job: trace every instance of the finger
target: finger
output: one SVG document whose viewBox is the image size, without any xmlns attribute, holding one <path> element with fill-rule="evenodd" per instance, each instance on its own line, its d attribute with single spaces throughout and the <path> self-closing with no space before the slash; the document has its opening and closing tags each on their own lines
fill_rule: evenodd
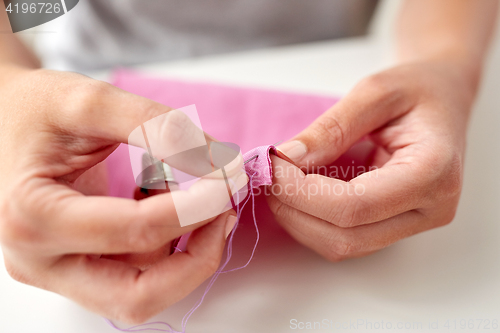
<svg viewBox="0 0 500 333">
<path fill-rule="evenodd" d="M 292 139 L 278 147 L 299 166 L 305 166 L 313 161 L 316 165 L 328 165 L 334 161 L 361 138 L 391 120 L 409 111 L 414 101 L 401 93 L 394 82 L 399 82 L 393 73 L 390 78 L 383 73 L 368 78 L 360 82 L 351 92 L 318 118 L 304 130 Z"/>
<path fill-rule="evenodd" d="M 50 282 L 49 289 L 74 300 L 91 310 L 112 319 L 116 319 L 129 323 L 141 323 L 183 298 L 214 273 L 220 262 L 225 242 L 226 220 L 233 212 L 223 214 L 211 223 L 193 232 L 189 240 L 186 252 L 174 254 L 164 259 L 144 272 L 120 262 L 104 259 L 91 259 L 87 256 L 68 256 L 53 266 L 48 273 Z"/>
<path fill-rule="evenodd" d="M 441 183 L 438 170 L 436 175 L 430 174 L 429 167 L 421 161 L 425 160 L 415 148 L 407 147 L 394 154 L 392 160 L 388 162 L 381 168 L 367 172 L 347 182 L 315 174 L 306 175 L 292 165 L 271 155 L 273 166 L 273 185 L 279 188 L 272 191 L 280 201 L 301 211 L 334 224 L 341 227 L 351 227 L 380 221 L 405 212 L 423 207 L 431 203 L 435 204 L 442 190 L 437 191 Z"/>
<path fill-rule="evenodd" d="M 203 176 L 214 170 L 214 165 L 218 168 L 225 166 L 229 175 L 235 170 L 241 169 L 243 161 L 239 148 L 226 144 L 215 145 L 218 161 L 211 158 L 213 147 L 216 140 L 202 131 L 194 104 L 189 106 L 176 110 L 143 97 L 129 93 L 104 82 L 94 80 L 74 74 L 77 87 L 70 95 L 71 99 L 64 108 L 65 112 L 57 121 L 60 131 L 80 135 L 86 138 L 95 137 L 111 145 L 118 143 L 125 143 L 142 148 L 158 160 L 170 159 L 167 163 L 171 166 L 195 176 Z M 221 165 L 221 155 L 223 160 L 227 162 Z M 234 164 L 229 162 L 235 160 Z"/>
<path fill-rule="evenodd" d="M 428 218 L 418 211 L 409 211 L 379 222 L 350 228 L 342 228 L 298 210 L 285 204 L 272 195 L 267 198 L 270 208 L 274 213 L 277 221 L 293 238 L 328 259 L 334 261 L 365 255 L 377 251 L 405 238 L 437 226 L 437 221 Z"/>
<path fill-rule="evenodd" d="M 132 253 L 110 254 L 94 255 L 104 259 L 109 259 L 123 262 L 133 267 L 138 268 L 142 271 L 148 269 L 164 258 L 167 257 L 173 253 L 172 249 L 173 241 L 172 241 L 153 251 L 145 253 Z"/>
<path fill-rule="evenodd" d="M 19 205 L 19 211 L 29 215 L 22 220 L 38 222 L 29 224 L 30 231 L 23 239 L 29 244 L 33 241 L 29 236 L 34 233 L 47 249 L 55 254 L 69 253 L 140 253 L 153 251 L 172 240 L 209 222 L 228 209 L 229 195 L 224 180 L 212 180 L 202 180 L 194 184 L 186 191 L 178 191 L 157 195 L 138 201 L 120 198 L 106 197 L 83 196 L 54 181 L 50 184 L 36 187 Z M 238 181 L 243 182 L 248 180 L 245 178 Z M 47 183 L 51 180 L 40 180 Z M 239 187 L 238 183 L 233 186 Z"/>
<path fill-rule="evenodd" d="M 73 86 L 72 92 L 66 97 L 62 96 L 65 106 L 64 110 L 65 114 L 61 114 L 56 123 L 58 127 L 71 133 L 84 134 L 91 137 L 106 139 L 114 143 L 128 143 L 128 138 L 132 131 L 149 120 L 173 110 L 169 107 L 140 96 L 127 92 L 105 82 L 88 78 L 82 75 L 70 73 L 66 75 L 73 75 L 72 80 L 68 80 Z"/>
</svg>

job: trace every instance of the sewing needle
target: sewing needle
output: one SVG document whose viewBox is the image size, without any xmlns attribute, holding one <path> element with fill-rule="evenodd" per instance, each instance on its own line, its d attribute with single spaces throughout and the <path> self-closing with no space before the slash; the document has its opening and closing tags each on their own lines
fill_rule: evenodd
<svg viewBox="0 0 500 333">
<path fill-rule="evenodd" d="M 244 164 L 246 164 L 251 161 L 257 158 L 258 156 L 259 155 L 254 155 L 254 156 L 245 161 L 244 160 Z M 282 140 L 281 140 L 277 142 L 272 145 L 273 146 L 275 146 L 281 143 L 282 142 L 284 141 Z"/>
<path fill-rule="evenodd" d="M 254 156 L 245 161 L 244 160 L 244 164 L 246 164 L 251 161 L 257 158 L 258 156 L 259 155 L 254 155 Z"/>
</svg>

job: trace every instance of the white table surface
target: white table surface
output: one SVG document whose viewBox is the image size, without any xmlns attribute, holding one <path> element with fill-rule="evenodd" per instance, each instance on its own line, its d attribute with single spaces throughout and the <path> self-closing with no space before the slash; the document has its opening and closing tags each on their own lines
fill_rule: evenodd
<svg viewBox="0 0 500 333">
<path fill-rule="evenodd" d="M 334 329 L 318 329 L 313 332 L 382 332 L 386 331 L 433 332 L 492 332 L 500 330 L 478 329 L 479 319 L 500 321 L 500 129 L 500 49 L 498 43 L 494 46 L 470 128 L 463 193 L 456 218 L 449 226 L 414 236 L 369 257 L 337 263 L 329 263 L 276 230 L 264 232 L 257 257 L 248 268 L 220 278 L 202 306 L 191 319 L 187 332 L 310 332 L 291 328 L 290 319 L 304 322 L 328 320 L 334 321 Z M 276 89 L 336 95 L 346 93 L 360 78 L 390 64 L 381 43 L 367 38 L 313 44 L 144 66 L 139 69 L 156 75 Z M 115 331 L 104 323 L 102 318 L 55 294 L 17 283 L 1 267 L 0 272 L 0 332 L 101 333 Z M 196 298 L 189 298 L 157 317 L 176 325 Z M 472 320 L 475 328 L 460 330 L 460 320 Z M 94 73 L 94 77 L 105 78 L 108 73 Z M 397 325 L 406 325 L 414 329 L 396 329 Z M 393 329 L 384 330 L 376 327 L 387 327 L 389 322 Z M 373 323 L 371 329 L 360 321 Z M 441 329 L 428 329 L 437 324 Z M 279 232 L 280 240 L 272 235 Z M 449 328 L 444 327 L 448 319 Z"/>
</svg>

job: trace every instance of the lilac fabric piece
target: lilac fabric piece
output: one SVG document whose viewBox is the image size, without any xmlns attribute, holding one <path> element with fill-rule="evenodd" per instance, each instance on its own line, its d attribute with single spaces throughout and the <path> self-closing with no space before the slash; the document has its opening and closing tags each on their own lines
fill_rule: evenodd
<svg viewBox="0 0 500 333">
<path fill-rule="evenodd" d="M 251 184 L 250 184 L 252 188 L 258 187 L 264 185 L 272 185 L 272 166 L 270 156 L 269 157 L 270 152 L 276 153 L 276 148 L 272 145 L 268 145 L 266 146 L 260 146 L 253 149 L 249 151 L 243 155 L 245 161 L 252 159 L 247 163 L 245 165 L 245 170 L 251 180 Z"/>
</svg>

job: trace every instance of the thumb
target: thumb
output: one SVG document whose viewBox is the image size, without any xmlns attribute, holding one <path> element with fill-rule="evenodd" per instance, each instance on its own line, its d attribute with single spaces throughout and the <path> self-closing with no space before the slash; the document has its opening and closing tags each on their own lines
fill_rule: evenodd
<svg viewBox="0 0 500 333">
<path fill-rule="evenodd" d="M 329 165 L 344 153 L 361 138 L 398 116 L 409 109 L 409 102 L 404 100 L 401 95 L 385 86 L 381 86 L 378 78 L 371 77 L 362 81 L 345 97 L 320 116 L 310 125 L 296 136 L 277 148 L 294 161 L 297 166 L 306 166 L 309 162 L 313 162 L 317 165 Z"/>
<path fill-rule="evenodd" d="M 140 96 L 125 91 L 104 82 L 78 76 L 76 80 L 82 80 L 81 85 L 86 88 L 75 91 L 76 97 L 72 99 L 78 101 L 77 112 L 73 112 L 64 125 L 66 131 L 88 138 L 96 138 L 107 144 L 123 143 L 142 148 L 147 151 L 158 160 L 164 160 L 168 158 L 168 164 L 193 175 L 202 176 L 209 174 L 214 170 L 212 163 L 223 164 L 228 175 L 232 176 L 240 171 L 243 161 L 239 148 L 217 143 L 215 139 L 205 134 L 198 124 L 197 113 L 194 105 L 184 107 L 177 110 Z"/>
</svg>

